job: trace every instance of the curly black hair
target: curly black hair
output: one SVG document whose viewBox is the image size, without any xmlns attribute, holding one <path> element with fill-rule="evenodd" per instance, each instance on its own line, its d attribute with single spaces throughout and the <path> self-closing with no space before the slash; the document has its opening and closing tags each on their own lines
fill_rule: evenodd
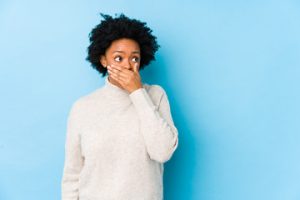
<svg viewBox="0 0 300 200">
<path fill-rule="evenodd" d="M 100 14 L 104 19 L 97 25 L 92 30 L 89 35 L 90 44 L 87 49 L 88 53 L 86 60 L 90 62 L 92 67 L 98 71 L 103 77 L 107 74 L 107 70 L 100 62 L 100 56 L 105 54 L 105 52 L 109 47 L 113 41 L 123 38 L 132 39 L 138 43 L 141 51 L 141 55 L 140 68 L 138 69 L 143 69 L 147 65 L 153 60 L 155 60 L 155 53 L 158 49 L 161 46 L 157 44 L 156 37 L 152 34 L 152 30 L 147 26 L 145 22 L 142 22 L 136 19 L 131 19 L 126 16 L 122 13 L 114 18 L 111 16 L 106 14 L 100 13 Z"/>
</svg>

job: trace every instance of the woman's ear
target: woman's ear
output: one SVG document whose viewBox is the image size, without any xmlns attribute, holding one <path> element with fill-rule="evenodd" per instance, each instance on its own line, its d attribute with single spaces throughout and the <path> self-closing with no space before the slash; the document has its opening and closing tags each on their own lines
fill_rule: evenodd
<svg viewBox="0 0 300 200">
<path fill-rule="evenodd" d="M 107 61 L 105 56 L 103 55 L 101 55 L 100 58 L 100 62 L 102 66 L 106 68 L 107 64 Z"/>
</svg>

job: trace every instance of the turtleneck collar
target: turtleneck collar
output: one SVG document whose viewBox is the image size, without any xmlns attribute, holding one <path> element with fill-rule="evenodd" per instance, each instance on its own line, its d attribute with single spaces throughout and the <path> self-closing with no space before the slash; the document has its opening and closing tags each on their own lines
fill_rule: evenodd
<svg viewBox="0 0 300 200">
<path fill-rule="evenodd" d="M 130 93 L 128 91 L 121 88 L 113 84 L 109 81 L 108 76 L 106 76 L 105 81 L 105 87 L 110 91 L 118 95 L 128 96 Z"/>
</svg>

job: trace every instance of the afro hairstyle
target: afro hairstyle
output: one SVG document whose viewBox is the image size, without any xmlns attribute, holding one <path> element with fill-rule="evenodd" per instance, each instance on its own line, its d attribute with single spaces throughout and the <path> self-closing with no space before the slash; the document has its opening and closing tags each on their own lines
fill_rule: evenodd
<svg viewBox="0 0 300 200">
<path fill-rule="evenodd" d="M 126 16 L 122 13 L 114 18 L 111 16 L 106 14 L 100 13 L 100 14 L 104 19 L 99 24 L 95 26 L 89 34 L 89 38 L 90 44 L 87 49 L 88 55 L 85 59 L 90 62 L 92 67 L 98 71 L 104 77 L 107 73 L 107 69 L 101 64 L 100 60 L 100 56 L 105 55 L 106 50 L 108 49 L 113 41 L 124 38 L 132 39 L 138 43 L 141 51 L 141 55 L 140 68 L 138 69 L 143 69 L 147 65 L 153 60 L 155 60 L 155 53 L 161 46 L 157 44 L 156 37 L 152 34 L 152 30 L 147 26 L 145 22 L 142 22 L 136 19 L 131 19 Z"/>
</svg>

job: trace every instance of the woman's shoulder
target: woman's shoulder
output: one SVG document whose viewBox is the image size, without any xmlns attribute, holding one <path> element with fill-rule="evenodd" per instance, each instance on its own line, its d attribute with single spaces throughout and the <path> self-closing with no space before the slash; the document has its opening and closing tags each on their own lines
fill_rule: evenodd
<svg viewBox="0 0 300 200">
<path fill-rule="evenodd" d="M 143 86 L 146 90 L 146 91 L 150 93 L 155 94 L 161 95 L 165 93 L 165 91 L 163 87 L 161 85 L 157 84 L 152 84 L 144 83 Z"/>
<path fill-rule="evenodd" d="M 91 91 L 87 92 L 84 94 L 80 96 L 76 99 L 74 101 L 72 107 L 81 108 L 82 108 L 89 105 L 93 105 L 93 102 L 96 102 L 100 94 L 101 94 L 103 90 L 102 86 L 101 88 L 98 88 Z"/>
<path fill-rule="evenodd" d="M 166 93 L 164 89 L 161 85 L 157 84 L 150 84 L 146 83 L 144 85 L 143 83 L 143 87 L 146 89 L 147 93 L 152 97 L 153 100 L 157 99 L 155 100 L 159 101 L 165 94 Z"/>
</svg>

